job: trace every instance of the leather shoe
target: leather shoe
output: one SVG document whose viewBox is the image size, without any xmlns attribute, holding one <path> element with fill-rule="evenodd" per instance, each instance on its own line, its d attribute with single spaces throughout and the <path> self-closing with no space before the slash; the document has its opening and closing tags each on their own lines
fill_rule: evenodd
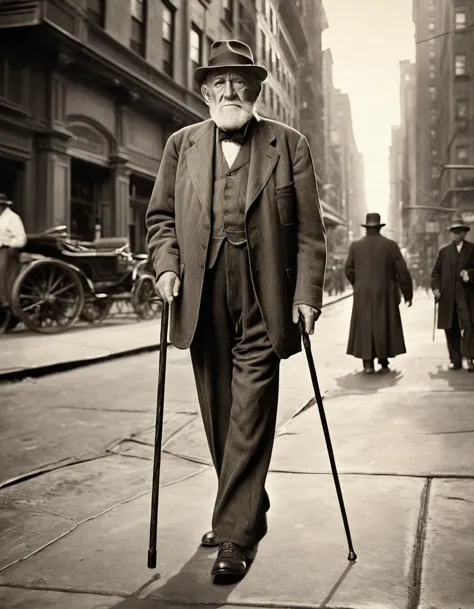
<svg viewBox="0 0 474 609">
<path fill-rule="evenodd" d="M 247 562 L 244 549 L 238 545 L 232 542 L 224 542 L 220 544 L 218 554 L 211 571 L 211 576 L 240 576 L 246 573 L 247 567 Z"/>
<path fill-rule="evenodd" d="M 220 543 L 217 538 L 216 534 L 212 530 L 205 533 L 202 537 L 201 541 L 201 545 L 205 547 L 216 547 L 220 545 Z M 263 514 L 259 520 L 257 527 L 257 541 L 261 541 L 266 534 L 268 529 L 267 519 L 266 514 Z"/>
<path fill-rule="evenodd" d="M 462 368 L 462 363 L 460 362 L 454 362 L 449 365 L 449 370 L 453 371 L 456 370 L 461 370 Z"/>
<path fill-rule="evenodd" d="M 468 368 L 468 372 L 473 373 L 474 373 L 474 359 L 471 358 L 467 360 Z"/>
</svg>

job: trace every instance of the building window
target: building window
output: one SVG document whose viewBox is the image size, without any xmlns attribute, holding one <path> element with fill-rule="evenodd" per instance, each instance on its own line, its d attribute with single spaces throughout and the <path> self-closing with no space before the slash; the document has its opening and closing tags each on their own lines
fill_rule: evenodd
<svg viewBox="0 0 474 609">
<path fill-rule="evenodd" d="M 162 4 L 162 32 L 163 54 L 163 70 L 168 76 L 173 77 L 174 49 L 174 24 L 175 14 L 174 9 L 164 2 Z"/>
<path fill-rule="evenodd" d="M 267 42 L 267 38 L 265 33 L 261 29 L 261 60 L 262 62 L 266 62 L 267 56 L 266 58 Z"/>
<path fill-rule="evenodd" d="M 430 86 L 429 88 L 430 100 L 431 101 L 433 102 L 436 101 L 436 89 L 434 86 Z"/>
<path fill-rule="evenodd" d="M 455 75 L 457 76 L 461 76 L 466 75 L 467 61 L 467 55 L 464 53 L 459 53 L 461 54 L 456 54 L 455 59 Z"/>
<path fill-rule="evenodd" d="M 202 65 L 203 61 L 202 58 L 203 54 L 202 49 L 202 33 L 200 29 L 193 23 L 191 27 L 190 40 L 190 57 L 193 71 Z M 200 87 L 193 78 L 193 88 L 195 92 L 200 92 Z"/>
<path fill-rule="evenodd" d="M 468 100 L 460 99 L 456 101 L 456 117 L 459 118 L 466 118 L 468 115 Z"/>
<path fill-rule="evenodd" d="M 87 16 L 89 21 L 102 28 L 105 26 L 105 0 L 87 0 Z"/>
<path fill-rule="evenodd" d="M 434 65 L 430 65 L 429 68 L 429 77 L 430 79 L 434 79 L 436 76 L 436 70 Z"/>
<path fill-rule="evenodd" d="M 130 46 L 133 51 L 143 56 L 145 55 L 146 24 L 146 0 L 131 0 L 131 13 L 132 25 Z"/>
<path fill-rule="evenodd" d="M 458 162 L 462 164 L 467 163 L 469 154 L 469 150 L 468 146 L 462 146 L 458 146 L 456 149 L 456 157 Z"/>
<path fill-rule="evenodd" d="M 231 26 L 232 26 L 233 22 L 233 0 L 223 0 L 222 3 L 222 19 L 226 25 Z"/>
<path fill-rule="evenodd" d="M 457 30 L 466 28 L 467 24 L 467 14 L 465 9 L 456 9 L 455 16 L 455 29 Z"/>
<path fill-rule="evenodd" d="M 428 29 L 430 32 L 434 31 L 436 27 L 434 19 L 430 19 L 430 20 L 428 24 Z"/>
<path fill-rule="evenodd" d="M 272 111 L 274 107 L 274 93 L 272 88 L 269 88 L 269 106 Z"/>
</svg>

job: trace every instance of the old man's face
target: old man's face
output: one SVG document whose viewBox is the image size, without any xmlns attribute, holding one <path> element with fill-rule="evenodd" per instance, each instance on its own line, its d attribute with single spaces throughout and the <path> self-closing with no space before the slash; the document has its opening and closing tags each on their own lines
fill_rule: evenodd
<svg viewBox="0 0 474 609">
<path fill-rule="evenodd" d="M 240 128 L 250 119 L 253 113 L 255 103 L 261 90 L 261 83 L 247 71 L 233 70 L 212 70 L 202 88 L 202 94 L 209 107 L 211 117 L 220 129 L 232 131 Z"/>
</svg>

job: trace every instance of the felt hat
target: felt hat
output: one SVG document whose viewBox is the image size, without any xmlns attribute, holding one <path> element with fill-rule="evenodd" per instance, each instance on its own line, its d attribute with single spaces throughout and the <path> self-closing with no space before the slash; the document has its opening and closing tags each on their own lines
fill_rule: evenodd
<svg viewBox="0 0 474 609">
<path fill-rule="evenodd" d="M 194 77 L 197 83 L 201 85 L 211 70 L 221 68 L 236 68 L 248 70 L 262 83 L 267 77 L 268 73 L 264 67 L 255 64 L 253 54 L 249 46 L 241 41 L 230 39 L 232 40 L 219 40 L 213 43 L 211 49 L 207 66 L 198 67 L 194 72 Z"/>
<path fill-rule="evenodd" d="M 376 213 L 368 213 L 366 216 L 366 220 L 365 224 L 360 225 L 366 228 L 375 227 L 381 227 L 385 226 L 385 223 L 381 223 L 381 218 L 380 214 Z"/>
</svg>

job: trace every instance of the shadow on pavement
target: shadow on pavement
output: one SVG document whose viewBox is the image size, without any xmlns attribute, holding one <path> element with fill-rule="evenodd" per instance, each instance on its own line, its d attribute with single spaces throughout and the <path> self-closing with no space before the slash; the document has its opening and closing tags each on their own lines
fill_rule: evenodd
<svg viewBox="0 0 474 609">
<path fill-rule="evenodd" d="M 216 585 L 212 584 L 210 572 L 203 572 L 202 567 L 203 548 L 199 548 L 178 573 L 169 579 L 164 586 L 147 596 L 143 596 L 143 593 L 160 579 L 160 575 L 156 574 L 146 583 L 134 592 L 132 596 L 114 605 L 113 609 L 159 609 L 164 608 L 171 609 L 176 606 L 181 606 L 182 601 L 176 600 L 182 598 L 183 592 L 190 591 L 192 597 L 200 600 L 196 602 L 186 601 L 186 605 L 191 608 L 195 607 L 199 604 L 210 605 L 215 609 L 222 607 L 233 607 L 233 601 L 228 598 L 240 582 L 234 580 L 232 583 Z M 319 605 L 322 608 L 327 607 L 345 580 L 356 563 L 350 562 L 345 568 Z M 257 555 L 256 551 L 252 553 L 248 574 Z M 209 548 L 208 553 L 214 552 Z M 213 601 L 208 601 L 211 596 Z"/>
<path fill-rule="evenodd" d="M 448 370 L 444 367 L 438 364 L 436 373 L 429 372 L 430 381 L 441 380 L 446 382 L 448 386 L 455 390 L 462 391 L 472 391 L 474 388 L 472 381 L 474 380 L 474 375 L 470 376 L 466 369 L 452 371 Z"/>
<path fill-rule="evenodd" d="M 403 378 L 403 373 L 392 368 L 389 373 L 382 373 L 379 371 L 371 375 L 366 375 L 361 371 L 353 372 L 335 379 L 337 384 L 338 389 L 350 392 L 358 392 L 368 394 L 373 394 L 385 389 L 393 387 Z"/>
</svg>

